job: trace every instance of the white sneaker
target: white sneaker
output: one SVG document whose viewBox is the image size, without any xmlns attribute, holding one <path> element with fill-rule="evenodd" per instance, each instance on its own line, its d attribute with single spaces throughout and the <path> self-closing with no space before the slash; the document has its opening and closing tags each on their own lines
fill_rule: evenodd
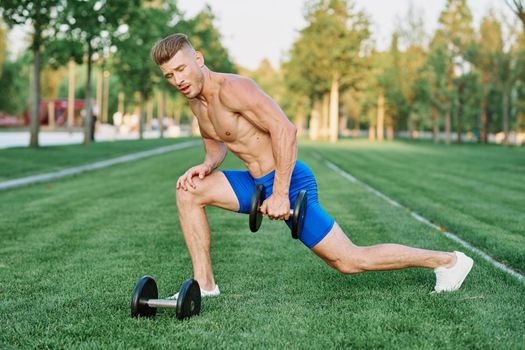
<svg viewBox="0 0 525 350">
<path fill-rule="evenodd" d="M 456 264 L 450 268 L 442 267 L 435 268 L 434 271 L 436 275 L 436 284 L 434 289 L 434 293 L 449 292 L 458 290 L 469 273 L 473 266 L 473 259 L 467 256 L 463 253 L 456 251 L 455 252 L 457 259 Z"/>
<path fill-rule="evenodd" d="M 201 292 L 201 297 L 212 297 L 220 295 L 220 291 L 218 286 L 219 285 L 215 284 L 215 288 L 213 290 L 209 291 L 207 291 L 201 288 L 200 290 Z M 171 300 L 177 300 L 179 294 L 177 291 L 177 293 L 171 296 L 166 298 L 166 299 Z"/>
</svg>

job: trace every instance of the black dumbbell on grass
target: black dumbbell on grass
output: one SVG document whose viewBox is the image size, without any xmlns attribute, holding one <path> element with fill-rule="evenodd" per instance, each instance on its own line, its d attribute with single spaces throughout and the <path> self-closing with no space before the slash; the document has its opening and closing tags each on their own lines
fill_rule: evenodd
<svg viewBox="0 0 525 350">
<path fill-rule="evenodd" d="M 176 309 L 176 316 L 179 320 L 200 314 L 201 302 L 201 294 L 199 285 L 197 281 L 193 279 L 189 279 L 185 281 L 180 289 L 177 300 L 162 299 L 158 299 L 158 291 L 156 283 L 153 277 L 147 275 L 140 278 L 134 289 L 131 302 L 131 317 L 154 317 L 159 307 Z"/>
<path fill-rule="evenodd" d="M 301 190 L 298 194 L 295 203 L 294 208 L 290 210 L 291 220 L 292 220 L 291 229 L 291 234 L 294 239 L 298 239 L 303 229 L 307 206 L 307 194 L 306 190 Z M 262 215 L 260 211 L 260 207 L 262 203 L 262 198 L 265 198 L 265 189 L 263 184 L 257 184 L 256 188 L 253 194 L 250 206 L 249 221 L 250 230 L 254 232 L 258 231 L 262 220 Z"/>
</svg>

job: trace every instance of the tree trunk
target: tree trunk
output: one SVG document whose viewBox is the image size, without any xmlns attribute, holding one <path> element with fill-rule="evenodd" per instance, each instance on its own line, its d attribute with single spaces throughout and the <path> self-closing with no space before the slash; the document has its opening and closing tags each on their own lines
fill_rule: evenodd
<svg viewBox="0 0 525 350">
<path fill-rule="evenodd" d="M 389 117 L 389 120 L 387 124 L 387 140 L 391 142 L 394 138 L 394 132 L 393 123 L 391 119 Z"/>
<path fill-rule="evenodd" d="M 124 105 L 125 101 L 125 96 L 124 92 L 119 92 L 118 95 L 118 112 L 123 116 L 125 113 L 125 109 Z"/>
<path fill-rule="evenodd" d="M 145 106 L 147 99 L 147 97 L 145 93 L 141 91 L 139 94 L 139 115 L 138 119 L 139 139 L 143 141 L 144 135 L 144 115 L 146 111 L 145 110 Z"/>
<path fill-rule="evenodd" d="M 329 118 L 329 142 L 333 143 L 337 142 L 338 138 L 338 133 L 339 129 L 338 125 L 339 121 L 339 74 L 335 73 L 332 79 L 330 95 L 329 110 L 330 115 Z"/>
<path fill-rule="evenodd" d="M 76 64 L 74 60 L 70 58 L 68 65 L 68 73 L 69 81 L 68 88 L 67 119 L 68 123 L 67 123 L 70 133 L 74 125 L 74 113 L 75 91 L 75 70 Z"/>
<path fill-rule="evenodd" d="M 381 90 L 378 96 L 377 107 L 377 139 L 378 141 L 382 142 L 384 138 L 384 116 L 385 112 L 384 105 L 384 94 L 383 90 Z"/>
<path fill-rule="evenodd" d="M 158 93 L 157 108 L 157 117 L 158 127 L 161 140 L 164 136 L 164 127 L 163 123 L 164 117 L 164 111 L 165 107 L 164 100 L 164 93 L 165 92 L 161 91 Z"/>
<path fill-rule="evenodd" d="M 322 139 L 325 139 L 328 135 L 329 115 L 330 99 L 330 95 L 329 93 L 325 93 L 322 100 L 322 104 L 321 127 L 320 134 Z"/>
<path fill-rule="evenodd" d="M 303 136 L 304 132 L 304 130 L 305 118 L 302 109 L 301 112 L 297 113 L 295 117 L 296 124 L 297 130 L 297 135 L 298 137 Z"/>
<path fill-rule="evenodd" d="M 436 143 L 438 142 L 439 130 L 439 114 L 437 108 L 433 107 L 432 108 L 432 138 L 434 143 Z"/>
<path fill-rule="evenodd" d="M 102 103 L 102 109 L 100 114 L 101 116 L 101 120 L 104 124 L 108 122 L 108 114 L 109 94 L 109 81 L 110 75 L 109 71 L 104 71 L 104 89 L 103 87 L 104 93 Z"/>
<path fill-rule="evenodd" d="M 509 134 L 508 136 L 509 130 L 509 92 L 507 88 L 503 86 L 502 107 L 502 127 L 504 135 L 503 142 L 504 147 L 509 145 Z"/>
<path fill-rule="evenodd" d="M 311 140 L 318 140 L 319 138 L 319 112 L 320 104 L 319 100 L 315 100 L 314 102 L 314 106 L 312 110 L 311 115 L 309 129 L 309 135 Z"/>
<path fill-rule="evenodd" d="M 39 142 L 40 112 L 40 74 L 41 70 L 40 35 L 41 35 L 39 27 L 35 27 L 35 36 L 33 48 L 34 64 L 34 71 L 32 83 L 31 96 L 31 112 L 30 135 L 30 147 L 39 147 Z"/>
<path fill-rule="evenodd" d="M 445 142 L 446 144 L 450 144 L 451 140 L 451 119 L 450 112 L 448 109 L 445 116 Z"/>
<path fill-rule="evenodd" d="M 358 138 L 360 135 L 360 121 L 359 114 L 356 113 L 353 117 L 353 121 L 354 125 L 353 126 L 354 133 Z"/>
<path fill-rule="evenodd" d="M 409 117 L 408 121 L 409 129 L 409 135 L 410 139 L 414 140 L 416 137 L 416 126 L 414 121 L 412 117 Z"/>
<path fill-rule="evenodd" d="M 53 99 L 49 101 L 48 102 L 48 126 L 50 129 L 54 129 L 55 127 L 55 100 Z"/>
<path fill-rule="evenodd" d="M 180 126 L 181 118 L 181 113 L 182 113 L 181 109 L 177 108 L 174 112 L 174 119 L 175 125 L 176 125 Z"/>
<path fill-rule="evenodd" d="M 458 103 L 456 115 L 457 127 L 457 143 L 460 144 L 462 143 L 462 135 L 463 121 L 462 117 L 463 109 L 463 92 L 464 88 L 463 83 L 460 83 L 459 87 L 458 88 Z"/>
<path fill-rule="evenodd" d="M 369 127 L 368 137 L 369 141 L 375 141 L 376 137 L 375 138 L 376 127 L 375 129 L 374 125 L 370 124 Z"/>
<path fill-rule="evenodd" d="M 347 115 L 342 115 L 339 119 L 339 131 L 338 131 L 340 135 L 347 135 L 347 129 L 348 119 Z"/>
<path fill-rule="evenodd" d="M 486 97 L 484 97 L 483 100 L 481 108 L 481 117 L 479 141 L 481 143 L 487 144 L 488 142 L 488 132 L 489 120 L 488 109 L 488 105 Z"/>
<path fill-rule="evenodd" d="M 85 87 L 85 107 L 84 130 L 84 144 L 89 145 L 94 138 L 92 105 L 91 100 L 91 83 L 92 61 L 92 48 L 91 43 L 89 37 L 87 40 L 88 44 L 87 61 L 87 79 Z"/>
<path fill-rule="evenodd" d="M 146 129 L 149 133 L 152 129 L 152 124 L 154 108 L 154 103 L 153 99 L 149 99 L 146 103 L 146 110 L 147 108 L 146 115 Z"/>
<path fill-rule="evenodd" d="M 104 75 L 102 67 L 102 64 L 99 63 L 97 69 L 97 75 L 96 96 L 96 108 L 93 108 L 94 112 L 99 118 L 102 114 L 103 102 L 103 83 L 104 79 L 103 75 Z"/>
</svg>

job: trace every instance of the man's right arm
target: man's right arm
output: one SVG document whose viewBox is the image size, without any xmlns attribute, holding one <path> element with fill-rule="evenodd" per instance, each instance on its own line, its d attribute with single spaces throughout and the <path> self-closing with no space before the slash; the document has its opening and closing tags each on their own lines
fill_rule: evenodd
<svg viewBox="0 0 525 350">
<path fill-rule="evenodd" d="M 210 138 L 204 137 L 203 136 L 203 140 L 206 154 L 203 164 L 209 167 L 209 171 L 208 174 L 221 165 L 227 153 L 227 148 L 223 142 L 220 142 Z"/>
</svg>

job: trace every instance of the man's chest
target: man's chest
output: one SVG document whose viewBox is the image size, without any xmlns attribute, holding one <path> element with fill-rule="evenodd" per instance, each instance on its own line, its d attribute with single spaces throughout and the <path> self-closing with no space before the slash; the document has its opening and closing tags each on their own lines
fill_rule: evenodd
<svg viewBox="0 0 525 350">
<path fill-rule="evenodd" d="M 201 106 L 198 116 L 200 126 L 203 131 L 215 139 L 226 142 L 231 142 L 237 140 L 240 115 L 224 108 L 220 106 L 215 106 L 210 104 L 208 107 Z"/>
</svg>

